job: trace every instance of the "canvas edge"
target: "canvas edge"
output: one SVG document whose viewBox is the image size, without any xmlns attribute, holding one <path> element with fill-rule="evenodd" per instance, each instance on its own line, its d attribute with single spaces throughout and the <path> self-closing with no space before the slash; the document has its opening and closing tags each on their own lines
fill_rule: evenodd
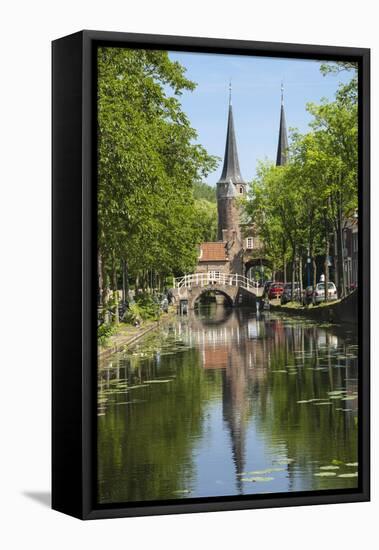
<svg viewBox="0 0 379 550">
<path fill-rule="evenodd" d="M 81 369 L 75 373 L 77 379 L 76 384 L 82 387 L 80 406 L 81 412 L 78 422 L 81 429 L 81 452 L 78 458 L 81 471 L 80 496 L 74 506 L 57 507 L 53 490 L 53 508 L 82 519 L 92 519 L 250 509 L 350 502 L 361 502 L 370 500 L 370 455 L 369 394 L 370 390 L 369 369 L 370 358 L 369 345 L 369 328 L 370 320 L 369 303 L 370 291 L 369 254 L 370 250 L 369 205 L 370 176 L 369 171 L 370 153 L 369 149 L 370 137 L 370 50 L 365 48 L 353 48 L 216 39 L 92 31 L 87 30 L 60 39 L 52 44 L 79 36 L 82 43 L 82 143 L 80 168 L 82 196 L 82 235 L 75 235 L 82 242 L 82 270 L 80 274 L 82 292 Z M 136 45 L 140 47 L 179 48 L 195 51 L 203 50 L 224 53 L 244 53 L 248 55 L 272 55 L 296 57 L 300 56 L 327 59 L 356 58 L 362 65 L 362 90 L 363 98 L 360 140 L 362 165 L 361 170 L 362 208 L 364 215 L 362 238 L 362 280 L 366 285 L 363 291 L 361 316 L 363 351 L 363 374 L 362 389 L 363 395 L 368 396 L 361 404 L 362 432 L 362 490 L 353 493 L 303 496 L 280 495 L 262 500 L 253 497 L 248 500 L 210 500 L 199 503 L 180 503 L 134 506 L 105 508 L 95 507 L 94 478 L 95 426 L 93 392 L 96 372 L 93 366 L 96 343 L 92 337 L 93 317 L 93 287 L 95 259 L 94 254 L 94 217 L 95 199 L 92 186 L 95 162 L 94 134 L 93 130 L 96 116 L 94 101 L 94 49 L 99 44 L 116 44 L 128 46 Z M 73 265 L 71 269 L 78 270 L 78 266 Z"/>
</svg>

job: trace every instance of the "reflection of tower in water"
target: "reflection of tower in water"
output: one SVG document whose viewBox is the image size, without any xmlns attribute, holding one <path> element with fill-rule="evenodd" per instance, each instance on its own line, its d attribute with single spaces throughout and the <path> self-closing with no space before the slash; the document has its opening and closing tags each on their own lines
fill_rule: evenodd
<svg viewBox="0 0 379 550">
<path fill-rule="evenodd" d="M 357 368 L 357 347 L 353 338 L 348 339 L 338 328 L 332 329 L 304 321 L 294 322 L 285 317 L 263 312 L 259 318 L 248 310 L 214 308 L 204 308 L 200 315 L 191 314 L 183 322 L 188 340 L 198 353 L 198 366 L 203 369 L 204 382 L 211 388 L 212 418 L 217 424 L 217 441 L 209 442 L 220 450 L 222 432 L 223 455 L 220 459 L 228 473 L 228 482 L 237 494 L 259 491 L 263 486 L 242 481 L 247 476 L 237 475 L 247 471 L 258 471 L 272 467 L 279 468 L 272 485 L 280 482 L 290 492 L 315 484 L 314 472 L 318 465 L 330 459 L 323 447 L 333 449 L 337 442 L 340 447 L 331 453 L 339 459 L 339 451 L 355 461 L 354 430 L 358 400 L 354 397 L 358 391 Z M 318 402 L 328 399 L 329 392 L 337 392 L 339 389 L 353 398 L 326 407 L 308 404 L 307 399 Z"/>
<path fill-rule="evenodd" d="M 236 490 L 243 495 L 243 485 L 241 473 L 246 469 L 246 452 L 248 425 L 253 412 L 252 407 L 252 396 L 254 392 L 264 392 L 265 384 L 260 384 L 266 380 L 266 368 L 269 350 L 264 334 L 264 319 L 258 320 L 253 316 L 247 323 L 240 311 L 235 311 L 223 320 L 216 315 L 210 320 L 193 317 L 191 333 L 197 344 L 202 355 L 203 368 L 210 370 L 218 369 L 222 371 L 222 412 L 223 420 L 230 435 L 232 459 L 234 463 L 236 476 Z"/>
<path fill-rule="evenodd" d="M 246 440 L 246 432 L 250 409 L 250 402 L 248 396 L 247 375 L 246 368 L 234 364 L 230 356 L 228 365 L 222 374 L 222 402 L 223 420 L 227 424 L 231 439 L 232 456 L 236 471 L 236 483 L 238 492 L 243 494 L 243 483 L 240 474 L 245 470 Z"/>
</svg>

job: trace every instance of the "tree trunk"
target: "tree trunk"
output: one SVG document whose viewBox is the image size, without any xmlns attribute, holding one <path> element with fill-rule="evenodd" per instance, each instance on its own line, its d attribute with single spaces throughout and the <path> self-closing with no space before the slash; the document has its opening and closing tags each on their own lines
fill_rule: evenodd
<svg viewBox="0 0 379 550">
<path fill-rule="evenodd" d="M 143 270 L 140 275 L 139 280 L 140 285 L 139 285 L 142 292 L 144 293 L 146 290 L 146 270 Z"/>
<path fill-rule="evenodd" d="M 312 258 L 313 276 L 313 281 L 312 285 L 314 289 L 317 283 L 317 268 L 316 259 L 314 255 Z"/>
<path fill-rule="evenodd" d="M 283 238 L 282 244 L 282 248 L 283 266 L 283 282 L 286 283 L 287 283 L 287 271 L 286 252 L 286 246 L 285 241 Z"/>
<path fill-rule="evenodd" d="M 126 259 L 122 260 L 122 279 L 123 283 L 122 294 L 122 299 L 124 306 L 128 299 L 129 292 L 128 275 L 128 265 Z"/>
<path fill-rule="evenodd" d="M 327 302 L 329 297 L 328 295 L 329 275 L 329 266 L 330 244 L 330 232 L 327 217 L 327 213 L 325 210 L 324 214 L 324 218 L 325 240 L 325 250 L 324 273 L 325 277 L 324 282 L 324 301 Z M 328 196 L 327 203 L 327 209 L 330 213 L 331 209 L 331 200 Z"/>
<path fill-rule="evenodd" d="M 303 256 L 299 255 L 299 300 L 300 304 L 302 300 L 303 282 L 301 281 L 303 281 L 302 262 L 302 257 Z"/>
<path fill-rule="evenodd" d="M 98 256 L 97 254 L 98 264 L 98 306 L 102 307 L 103 303 L 103 280 L 102 263 L 102 259 L 101 254 L 99 249 L 98 251 Z"/>
<path fill-rule="evenodd" d="M 159 273 L 157 273 L 156 276 L 156 281 L 158 292 L 161 293 L 161 277 Z"/>
<path fill-rule="evenodd" d="M 105 266 L 105 262 L 104 257 L 103 255 L 101 259 L 102 287 L 102 307 L 106 307 L 108 303 L 109 294 L 108 289 L 109 291 L 109 278 L 106 271 Z"/>
<path fill-rule="evenodd" d="M 327 233 L 326 232 L 325 251 L 324 272 L 325 277 L 324 286 L 325 287 L 324 294 L 324 299 L 326 303 L 328 300 L 328 293 L 329 273 L 329 247 L 330 249 L 329 237 Z"/>
<path fill-rule="evenodd" d="M 115 324 L 119 324 L 119 311 L 118 309 L 119 301 L 117 283 L 117 272 L 115 259 L 113 259 L 112 266 L 112 283 L 113 291 L 114 313 L 114 322 Z"/>
<path fill-rule="evenodd" d="M 292 266 L 291 285 L 291 300 L 292 302 L 294 298 L 293 294 L 294 290 L 294 286 L 296 275 L 296 250 L 297 249 L 293 248 L 292 255 Z"/>
<path fill-rule="evenodd" d="M 344 266 L 343 241 L 343 226 L 342 213 L 341 194 L 339 194 L 339 202 L 338 221 L 337 225 L 338 235 L 337 239 L 338 245 L 337 249 L 338 251 L 338 272 L 339 276 L 338 281 L 338 285 L 339 297 L 342 298 L 346 295 L 346 283 Z"/>
</svg>

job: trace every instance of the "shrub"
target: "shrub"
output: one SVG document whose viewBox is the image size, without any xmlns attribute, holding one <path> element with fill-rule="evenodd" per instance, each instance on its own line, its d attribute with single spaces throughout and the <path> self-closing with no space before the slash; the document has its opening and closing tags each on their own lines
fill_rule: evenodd
<svg viewBox="0 0 379 550">
<path fill-rule="evenodd" d="M 114 326 L 107 324 L 103 323 L 105 324 L 100 325 L 97 330 L 98 343 L 100 346 L 104 346 L 107 344 L 108 340 L 113 333 L 115 329 Z"/>
<path fill-rule="evenodd" d="M 156 302 L 151 295 L 146 294 L 142 294 L 136 298 L 136 303 L 140 310 L 140 314 L 142 319 L 144 320 L 157 318 L 160 312 L 159 303 Z"/>
<path fill-rule="evenodd" d="M 140 323 L 142 321 L 142 317 L 140 307 L 137 303 L 132 303 L 129 307 L 124 314 L 123 319 L 124 322 L 135 325 L 136 324 Z"/>
<path fill-rule="evenodd" d="M 135 297 L 135 301 L 124 314 L 123 320 L 128 323 L 134 324 L 145 320 L 152 319 L 157 319 L 159 315 L 160 311 L 159 303 L 149 294 L 141 294 Z"/>
</svg>

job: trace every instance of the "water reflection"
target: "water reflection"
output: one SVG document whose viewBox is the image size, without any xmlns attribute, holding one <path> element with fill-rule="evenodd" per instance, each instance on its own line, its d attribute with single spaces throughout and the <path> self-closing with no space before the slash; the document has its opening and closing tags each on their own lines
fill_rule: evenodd
<svg viewBox="0 0 379 550">
<path fill-rule="evenodd" d="M 138 501 L 193 497 L 354 487 L 357 483 L 357 350 L 355 335 L 348 331 L 269 313 L 257 318 L 253 313 L 213 306 L 199 310 L 199 314 L 177 319 L 169 325 L 139 341 L 132 352 L 118 355 L 99 369 L 99 465 L 98 470 L 100 502 Z"/>
</svg>

